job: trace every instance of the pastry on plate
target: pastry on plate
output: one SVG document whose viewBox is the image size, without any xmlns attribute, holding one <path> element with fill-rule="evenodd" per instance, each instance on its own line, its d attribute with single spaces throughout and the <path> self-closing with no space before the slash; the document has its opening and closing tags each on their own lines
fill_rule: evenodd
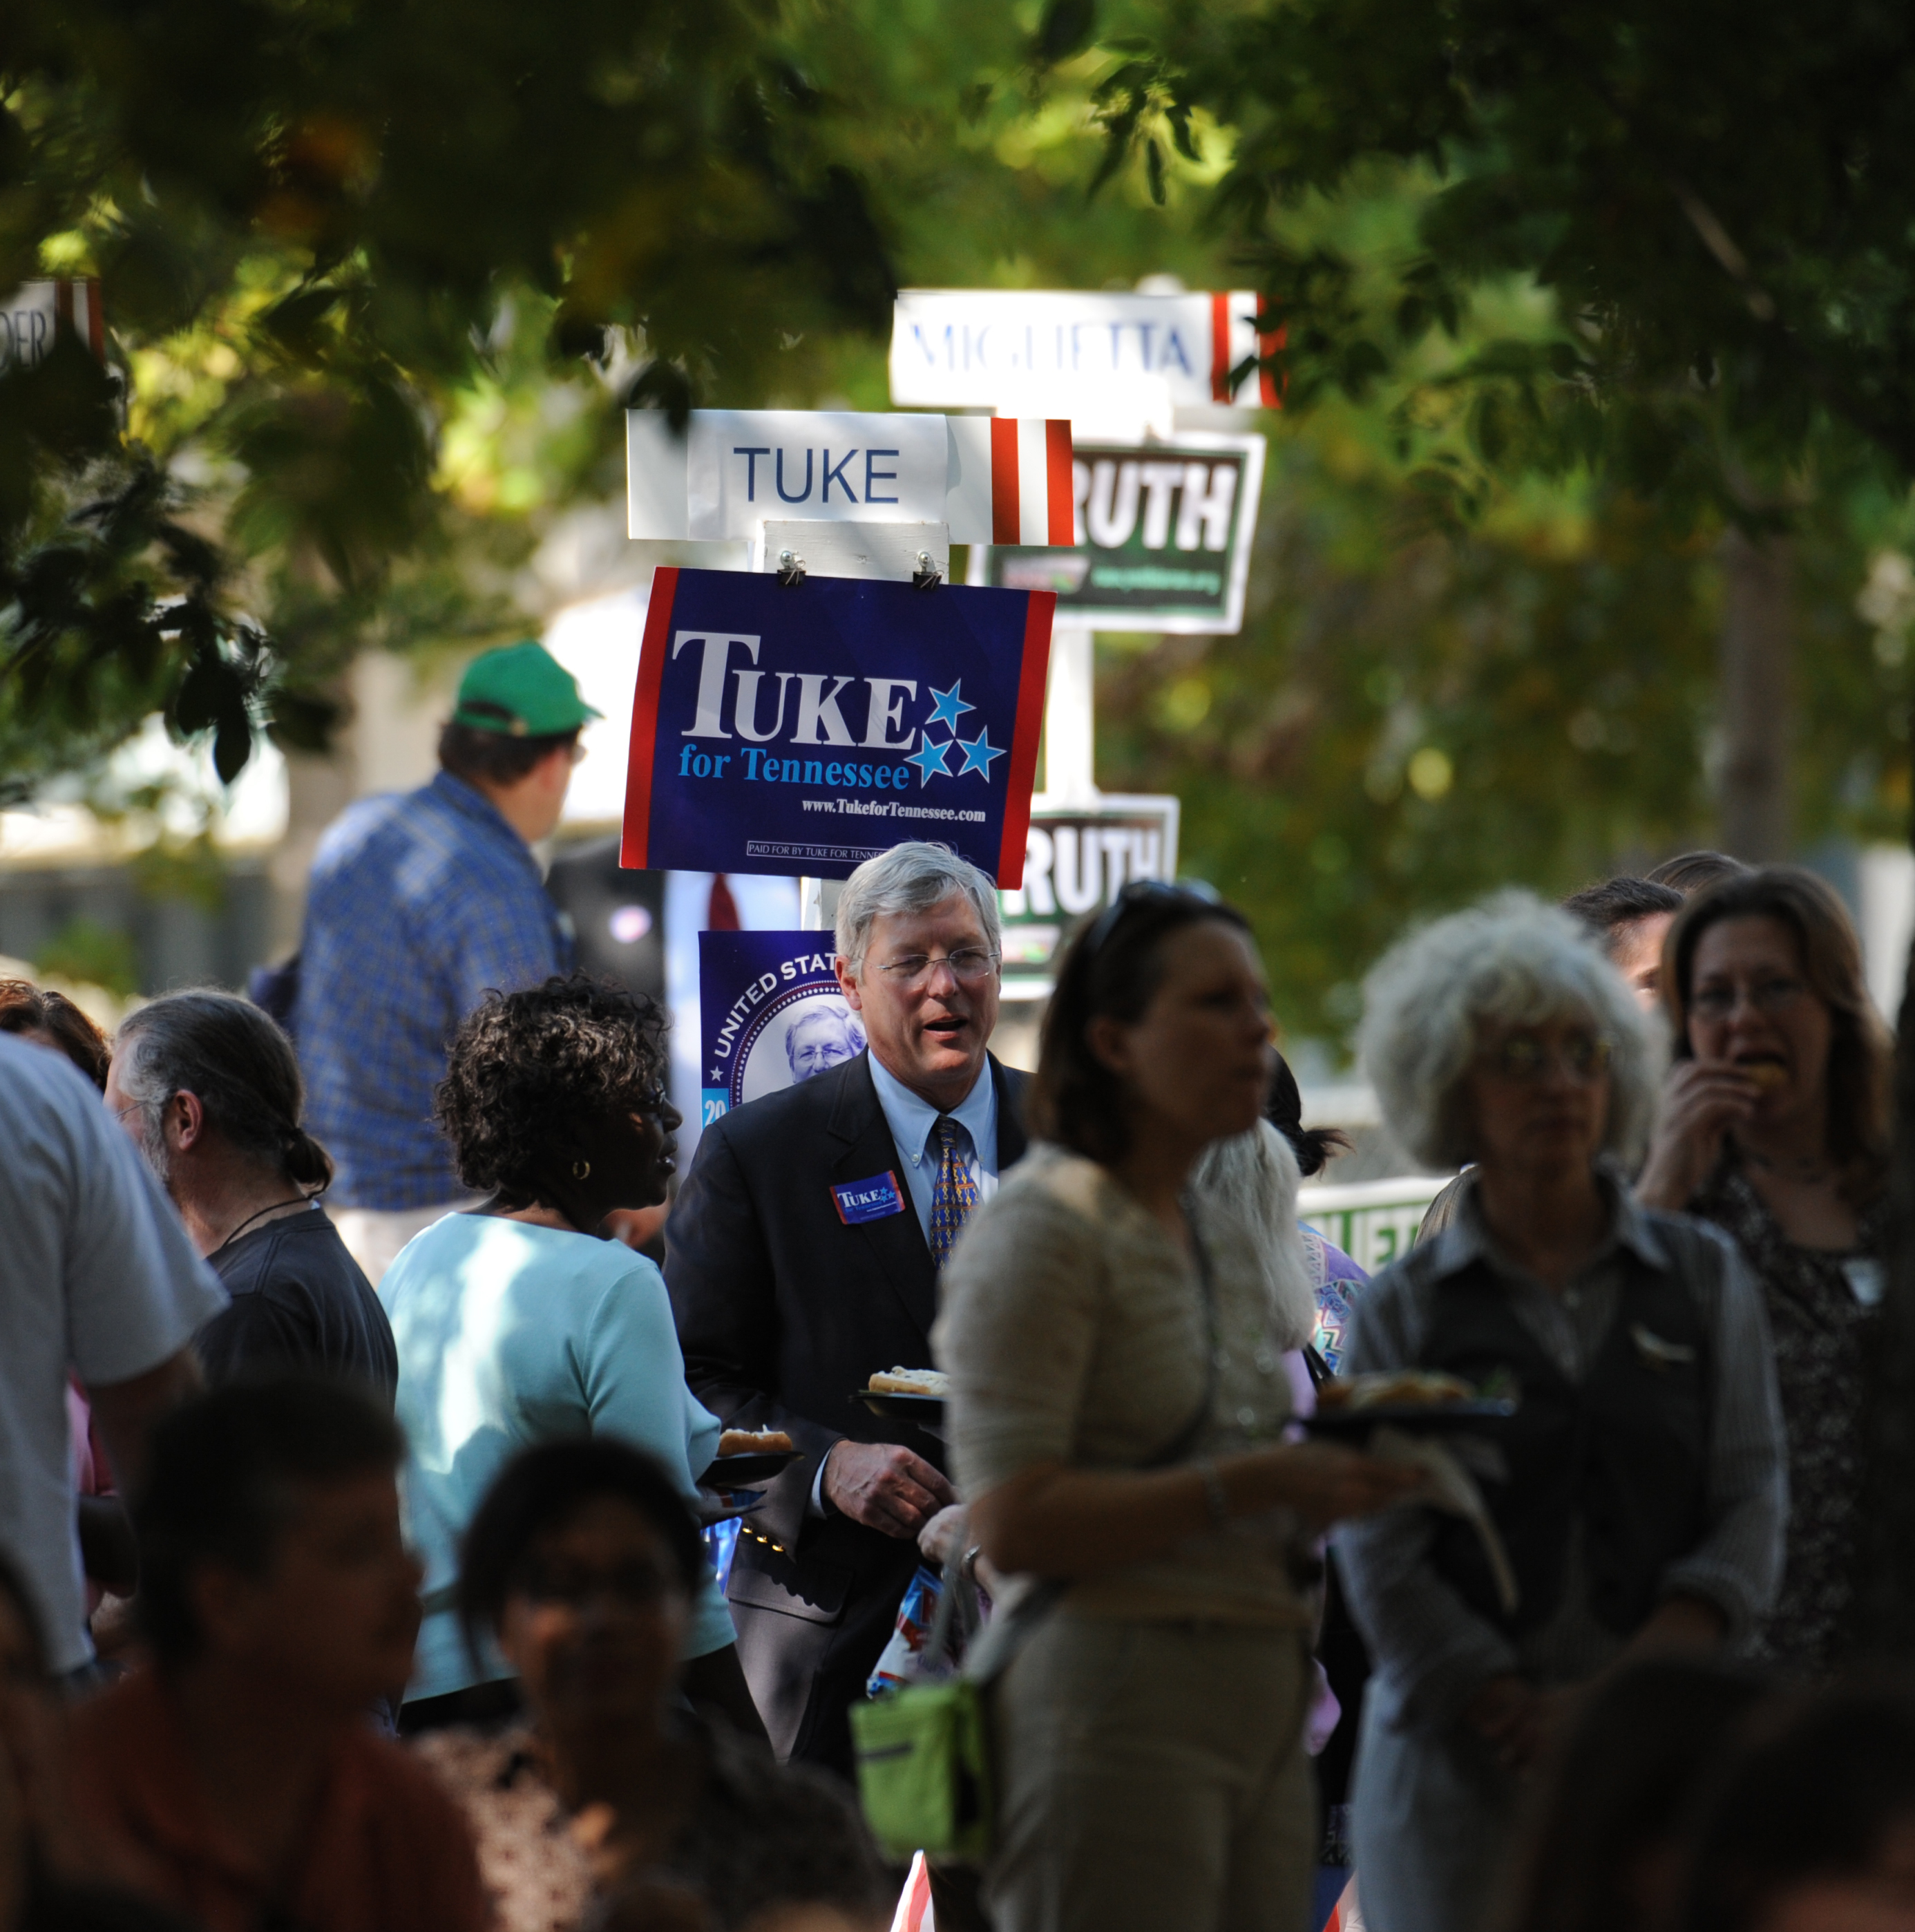
<svg viewBox="0 0 1915 1932">
<path fill-rule="evenodd" d="M 944 1398 L 949 1394 L 949 1377 L 945 1372 L 929 1369 L 914 1369 L 896 1366 L 889 1371 L 872 1374 L 867 1386 L 874 1393 L 910 1394 Z"/>
</svg>

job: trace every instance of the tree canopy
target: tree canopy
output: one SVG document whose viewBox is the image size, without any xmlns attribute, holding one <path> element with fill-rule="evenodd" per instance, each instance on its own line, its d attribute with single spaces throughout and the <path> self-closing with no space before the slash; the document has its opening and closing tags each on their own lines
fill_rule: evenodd
<svg viewBox="0 0 1915 1932">
<path fill-rule="evenodd" d="M 111 735 L 160 699 L 183 730 L 212 728 L 223 775 L 244 760 L 256 707 L 282 733 L 308 739 L 322 723 L 316 682 L 381 612 L 396 580 L 454 541 L 433 487 L 440 428 L 513 352 L 548 376 L 626 379 L 680 407 L 691 388 L 752 394 L 787 340 L 835 326 L 883 327 L 893 287 L 889 260 L 865 194 L 838 150 L 838 117 L 781 45 L 777 13 L 748 0 L 557 0 L 535 8 L 469 0 L 278 6 L 247 0 L 163 0 L 138 8 L 79 3 L 6 10 L 0 35 L 0 290 L 48 273 L 97 274 L 132 382 L 124 430 L 113 383 L 70 336 L 40 366 L 0 382 L 0 592 L 15 749 L 30 764 L 34 736 Z"/>
<path fill-rule="evenodd" d="M 1492 463 L 1590 464 L 1638 492 L 1749 509 L 1739 469 L 1782 472 L 1807 459 L 1827 431 L 1865 443 L 1905 479 L 1915 472 L 1915 269 L 1909 254 L 1915 166 L 1904 131 L 1915 58 L 1915 19 L 1868 0 L 1806 10 L 1776 0 L 1731 8 L 1719 0 L 1576 0 L 1547 8 L 1517 0 L 1295 0 L 1217 8 L 1175 0 L 1131 37 L 1115 36 L 1101 93 L 1110 139 L 1118 148 L 1173 140 L 1182 116 L 1201 109 L 1236 131 L 1221 209 L 1288 332 L 1281 360 L 1299 401 L 1331 384 L 1354 390 L 1401 361 L 1433 324 L 1453 332 L 1476 298 L 1519 278 L 1551 298 L 1554 326 L 1541 337 L 1493 337 L 1440 382 L 1467 395 L 1477 451 Z M 1320 231 L 1301 245 L 1286 216 L 1314 199 L 1349 202 L 1393 175 L 1425 190 L 1413 243 L 1371 274 Z"/>
</svg>

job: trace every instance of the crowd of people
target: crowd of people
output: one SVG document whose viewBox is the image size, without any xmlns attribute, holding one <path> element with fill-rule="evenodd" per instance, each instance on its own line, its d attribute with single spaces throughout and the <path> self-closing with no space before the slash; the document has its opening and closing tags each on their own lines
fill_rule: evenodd
<svg viewBox="0 0 1915 1932">
<path fill-rule="evenodd" d="M 555 821 L 586 712 L 563 670 L 532 644 L 476 660 L 424 790 L 354 808 L 322 847 L 299 967 L 263 1007 L 210 989 L 153 999 L 108 1039 L 57 992 L 0 988 L 0 1932 L 199 1926 L 205 1932 L 862 1931 L 889 1924 L 904 1875 L 866 1830 L 858 1799 L 904 1769 L 854 1742 L 854 1711 L 946 1667 L 919 1628 L 928 1602 L 955 1608 L 984 1709 L 987 1854 L 931 1859 L 925 1882 L 940 1932 L 1301 1932 L 1326 1921 L 1398 1932 L 1875 1932 L 1915 1925 L 1915 1689 L 1874 1675 L 1859 1614 L 1863 1496 L 1886 1259 L 1890 1048 L 1840 900 L 1811 874 L 1696 854 L 1552 906 L 1510 892 L 1412 933 L 1370 975 L 1359 1048 L 1391 1130 L 1425 1168 L 1456 1172 L 1410 1252 L 1374 1280 L 1299 1218 L 1299 1189 L 1344 1143 L 1304 1124 L 1247 921 L 1206 893 L 1134 883 L 1071 939 L 1028 1077 L 993 1058 L 1002 939 L 990 881 L 942 846 L 907 842 L 859 867 L 838 899 L 842 1052 L 707 1126 L 680 1180 L 662 1012 L 644 996 L 575 974 L 530 848 Z M 1467 1428 L 1329 1427 L 1356 1392 L 1408 1374 L 1470 1400 Z M 719 1467 L 727 1434 L 775 1471 L 741 1501 Z M 1319 1794 L 1347 1816 L 1356 1874 L 1326 1858 Z M 928 1408 L 851 1400 L 899 1374 Z"/>
</svg>

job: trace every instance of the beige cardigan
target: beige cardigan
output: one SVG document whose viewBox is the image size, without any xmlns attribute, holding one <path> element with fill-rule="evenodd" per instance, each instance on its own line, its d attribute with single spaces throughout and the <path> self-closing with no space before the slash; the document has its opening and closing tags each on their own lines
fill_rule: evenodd
<svg viewBox="0 0 1915 1932">
<path fill-rule="evenodd" d="M 960 1493 L 979 1496 L 1033 1464 L 1054 1460 L 1086 1469 L 1137 1468 L 1185 1430 L 1203 1394 L 1204 1316 L 1198 1273 L 1168 1232 L 1100 1166 L 1053 1145 L 1040 1145 L 1009 1172 L 996 1197 L 978 1211 L 946 1268 L 934 1351 L 952 1379 L 946 1436 Z M 1079 1580 L 1069 1594 L 1070 1610 L 1098 1616 L 1290 1627 L 1308 1621 L 1286 1559 L 1299 1527 L 1289 1511 L 1197 1531 L 1167 1556 Z M 1199 1204 L 1200 1226 L 1211 1267 L 1217 1313 L 1218 1378 L 1208 1426 L 1196 1454 L 1216 1455 L 1280 1439 L 1291 1408 L 1281 1358 L 1292 1323 L 1251 1228 L 1230 1204 L 1212 1198 Z"/>
</svg>

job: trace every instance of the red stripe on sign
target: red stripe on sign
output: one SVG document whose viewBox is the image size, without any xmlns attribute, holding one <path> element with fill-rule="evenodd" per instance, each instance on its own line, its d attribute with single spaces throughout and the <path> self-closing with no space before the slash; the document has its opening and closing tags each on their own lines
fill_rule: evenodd
<svg viewBox="0 0 1915 1932">
<path fill-rule="evenodd" d="M 90 280 L 86 283 L 88 320 L 88 331 L 89 346 L 96 358 L 103 362 L 105 358 L 103 304 L 101 299 L 101 284 L 97 280 Z"/>
<path fill-rule="evenodd" d="M 1282 392 L 1273 370 L 1268 366 L 1266 358 L 1260 361 L 1260 388 L 1261 400 L 1265 406 L 1280 409 L 1284 406 Z M 1281 326 L 1273 332 L 1258 334 L 1259 358 L 1270 358 L 1284 349 L 1287 338 L 1287 328 Z"/>
<path fill-rule="evenodd" d="M 1055 592 L 1027 592 L 1029 597 L 1004 826 L 996 884 L 1002 890 L 1017 890 L 1022 884 L 1035 768 L 1043 722 L 1050 644 L 1056 601 Z"/>
<path fill-rule="evenodd" d="M 1069 419 L 1048 419 L 1045 424 L 1048 511 L 1047 542 L 1052 546 L 1071 546 L 1075 543 L 1072 428 Z"/>
<path fill-rule="evenodd" d="M 990 423 L 992 541 L 994 544 L 1017 545 L 1020 541 L 1020 496 L 1018 479 L 1018 420 L 1012 418 L 993 418 Z"/>
<path fill-rule="evenodd" d="M 663 674 L 668 655 L 670 630 L 679 570 L 676 567 L 661 566 L 655 571 L 643 641 L 635 694 L 628 766 L 627 789 L 619 863 L 622 868 L 640 870 L 647 868 L 655 743 Z"/>
<path fill-rule="evenodd" d="M 1214 292 L 1211 296 L 1212 311 L 1212 346 L 1211 375 L 1213 402 L 1227 404 L 1231 400 L 1229 382 L 1230 322 L 1228 294 Z"/>
</svg>

